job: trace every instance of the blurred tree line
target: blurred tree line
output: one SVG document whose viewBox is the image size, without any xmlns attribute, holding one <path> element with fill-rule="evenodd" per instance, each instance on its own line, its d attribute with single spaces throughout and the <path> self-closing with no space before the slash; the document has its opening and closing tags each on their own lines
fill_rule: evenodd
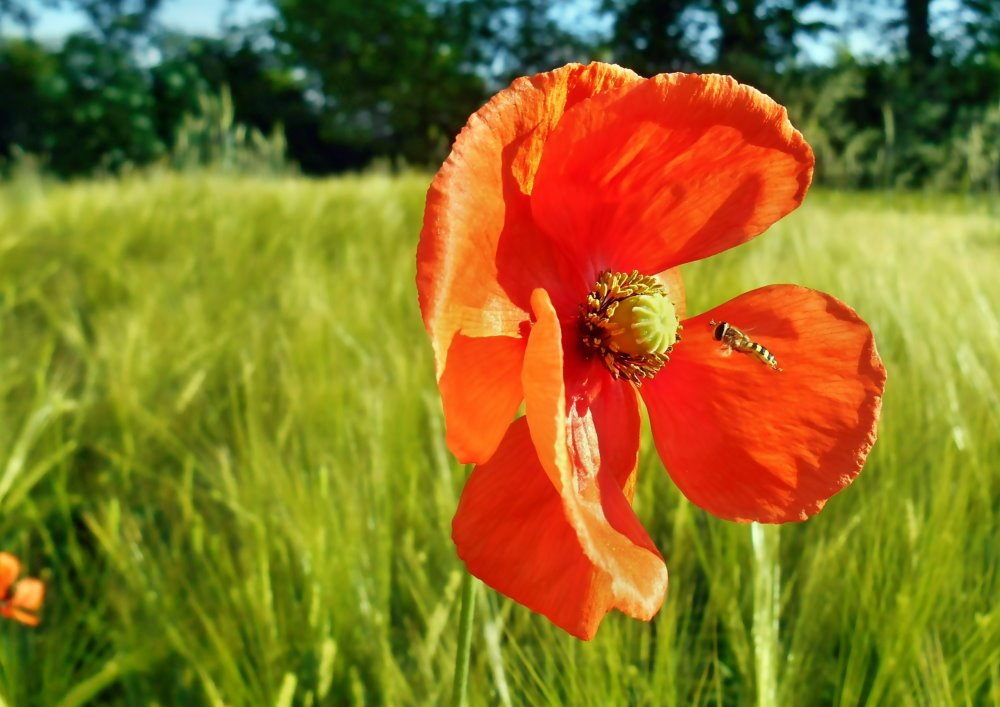
<svg viewBox="0 0 1000 707">
<path fill-rule="evenodd" d="M 269 0 L 274 19 L 229 29 L 218 37 L 190 36 L 164 30 L 157 22 L 164 0 L 0 0 L 0 159 L 24 152 L 40 156 L 51 171 L 66 177 L 166 159 L 213 104 L 207 97 L 231 96 L 232 121 L 266 135 L 282 130 L 288 155 L 307 173 L 324 173 L 363 167 L 375 160 L 431 166 L 439 161 L 469 114 L 514 77 L 574 61 L 612 60 L 646 75 L 675 70 L 728 72 L 782 101 L 818 152 L 817 180 L 839 187 L 997 188 L 1000 164 L 1000 1 L 983 0 L 613 0 Z M 31 39 L 30 29 L 39 7 L 75 8 L 88 22 L 88 30 L 66 37 L 60 46 L 48 46 Z M 867 38 L 879 59 L 853 56 L 845 35 L 848 30 Z M 807 50 L 835 37 L 836 55 L 818 62 Z"/>
</svg>

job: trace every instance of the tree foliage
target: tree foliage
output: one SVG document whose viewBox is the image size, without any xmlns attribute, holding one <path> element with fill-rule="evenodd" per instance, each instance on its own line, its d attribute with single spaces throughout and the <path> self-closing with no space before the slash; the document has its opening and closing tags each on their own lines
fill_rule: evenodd
<svg viewBox="0 0 1000 707">
<path fill-rule="evenodd" d="M 466 37 L 457 31 L 445 15 L 421 0 L 369 0 L 363 3 L 329 3 L 322 0 L 278 0 L 275 5 L 281 19 L 275 36 L 291 48 L 296 59 L 313 70 L 321 95 L 325 130 L 335 143 L 354 146 L 366 156 L 389 155 L 412 159 L 426 158 L 426 145 L 447 140 L 464 118 L 463 110 L 483 95 L 482 80 L 464 67 Z"/>
<path fill-rule="evenodd" d="M 429 166 L 440 160 L 469 114 L 514 77 L 593 58 L 616 61 L 646 75 L 675 70 L 724 72 L 764 89 L 786 104 L 821 156 L 817 178 L 844 186 L 972 186 L 997 183 L 996 116 L 1000 109 L 1000 5 L 990 0 L 958 0 L 940 11 L 927 0 L 896 0 L 879 11 L 857 0 L 589 0 L 370 0 L 360 4 L 322 0 L 272 0 L 274 21 L 212 39 L 165 32 L 156 23 L 163 0 L 45 0 L 80 10 L 90 28 L 51 48 L 20 37 L 0 41 L 0 158 L 19 150 L 40 154 L 54 172 L 70 175 L 151 162 L 170 152 L 184 119 L 196 116 L 226 87 L 233 99 L 234 120 L 265 135 L 284 130 L 290 156 L 310 173 L 360 168 L 376 159 Z M 832 62 L 813 64 L 802 48 L 824 32 L 836 31 L 822 11 L 845 7 L 882 51 L 877 59 L 852 56 L 844 47 Z M 22 0 L 0 0 L 0 27 L 31 26 L 36 5 Z"/>
</svg>

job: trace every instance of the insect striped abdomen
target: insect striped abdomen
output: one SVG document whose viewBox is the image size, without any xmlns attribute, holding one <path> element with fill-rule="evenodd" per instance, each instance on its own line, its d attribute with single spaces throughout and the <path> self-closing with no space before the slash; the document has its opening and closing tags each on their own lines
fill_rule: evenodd
<svg viewBox="0 0 1000 707">
<path fill-rule="evenodd" d="M 778 369 L 778 364 L 776 359 L 770 351 L 760 344 L 752 341 L 751 347 L 755 355 L 763 362 L 770 366 L 771 368 Z"/>
<path fill-rule="evenodd" d="M 713 337 L 734 351 L 753 354 L 757 358 L 774 370 L 780 371 L 776 357 L 764 346 L 750 339 L 744 332 L 728 323 L 711 321 L 709 325 L 714 326 Z"/>
</svg>

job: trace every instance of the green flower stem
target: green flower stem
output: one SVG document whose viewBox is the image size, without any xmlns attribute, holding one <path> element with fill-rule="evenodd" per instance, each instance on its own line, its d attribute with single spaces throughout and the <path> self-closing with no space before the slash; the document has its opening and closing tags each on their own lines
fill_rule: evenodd
<svg viewBox="0 0 1000 707">
<path fill-rule="evenodd" d="M 476 598 L 477 582 L 467 570 L 464 574 L 461 591 L 461 608 L 459 632 L 455 660 L 454 678 L 452 694 L 452 707 L 464 707 L 467 703 L 467 687 L 469 671 L 473 622 Z"/>
<path fill-rule="evenodd" d="M 754 556 L 754 594 L 753 633 L 758 707 L 775 707 L 778 703 L 778 663 L 780 652 L 779 627 L 780 595 L 779 526 L 751 523 L 751 534 Z"/>
</svg>

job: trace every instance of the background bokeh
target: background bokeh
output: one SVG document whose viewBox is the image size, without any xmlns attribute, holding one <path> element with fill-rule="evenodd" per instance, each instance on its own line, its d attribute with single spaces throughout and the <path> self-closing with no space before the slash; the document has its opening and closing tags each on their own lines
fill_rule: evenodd
<svg viewBox="0 0 1000 707">
<path fill-rule="evenodd" d="M 287 0 L 5 0 L 0 3 L 0 96 L 0 156 L 36 154 L 52 172 L 64 176 L 92 174 L 165 160 L 187 164 L 207 149 L 191 119 L 213 113 L 208 107 L 225 91 L 232 99 L 234 121 L 264 136 L 283 135 L 286 156 L 305 172 L 319 174 L 366 167 L 376 160 L 427 167 L 439 163 L 468 115 L 513 78 L 573 61 L 612 60 L 645 75 L 674 70 L 727 72 L 766 91 L 787 107 L 818 153 L 818 182 L 839 187 L 997 188 L 1000 137 L 1000 4 L 992 0 L 550 0 L 370 0 L 366 2 Z"/>
<path fill-rule="evenodd" d="M 524 608 L 480 586 L 469 685 L 473 705 L 1000 705 L 1000 194 L 1000 4 L 987 0 L 572 0 L 277 0 L 259 3 L 179 0 L 0 0 L 0 549 L 14 553 L 49 586 L 41 627 L 0 624 L 0 705 L 435 705 L 449 700 L 462 568 L 449 538 L 451 520 L 466 474 L 446 450 L 432 358 L 415 299 L 414 258 L 427 184 L 467 116 L 514 76 L 593 58 L 619 62 L 644 74 L 676 69 L 729 72 L 783 101 L 817 153 L 816 183 L 801 208 L 747 245 L 683 268 L 690 312 L 699 313 L 762 284 L 792 282 L 824 290 L 851 304 L 871 326 L 889 374 L 879 438 L 863 473 L 814 519 L 775 530 L 780 576 L 776 701 L 761 701 L 754 580 L 760 576 L 747 526 L 717 520 L 692 505 L 671 484 L 644 429 L 635 509 L 668 563 L 671 584 L 662 611 L 648 624 L 612 613 L 593 642 L 581 643 Z"/>
</svg>

